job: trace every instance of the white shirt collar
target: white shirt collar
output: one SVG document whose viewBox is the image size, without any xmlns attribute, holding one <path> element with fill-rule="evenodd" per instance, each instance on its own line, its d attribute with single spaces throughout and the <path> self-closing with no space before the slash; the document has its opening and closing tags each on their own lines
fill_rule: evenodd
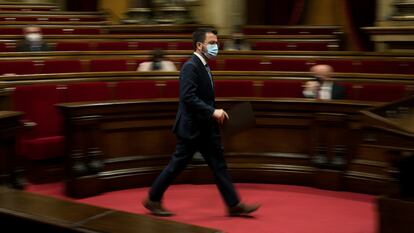
<svg viewBox="0 0 414 233">
<path fill-rule="evenodd" d="M 196 52 L 193 53 L 202 61 L 202 62 L 205 67 L 207 63 L 204 57 Z"/>
</svg>

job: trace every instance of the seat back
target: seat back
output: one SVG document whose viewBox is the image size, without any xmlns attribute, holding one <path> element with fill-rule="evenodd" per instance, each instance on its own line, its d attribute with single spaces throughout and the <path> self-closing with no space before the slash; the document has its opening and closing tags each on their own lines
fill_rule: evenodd
<svg viewBox="0 0 414 233">
<path fill-rule="evenodd" d="M 253 97 L 254 95 L 254 90 L 253 81 L 249 80 L 218 80 L 214 82 L 214 86 L 215 94 L 218 97 Z"/>
<path fill-rule="evenodd" d="M 35 122 L 38 125 L 34 127 L 34 135 L 38 137 L 44 137 L 57 135 L 61 135 L 61 127 L 62 119 L 55 105 L 61 101 L 61 97 L 56 85 L 30 85 L 26 86 L 17 86 L 12 94 L 13 109 L 17 111 L 21 111 L 25 113 L 23 119 L 29 121 Z"/>
<path fill-rule="evenodd" d="M 89 42 L 78 42 L 72 41 L 64 42 L 66 41 L 56 42 L 55 49 L 57 51 L 87 51 L 91 50 L 91 46 Z"/>
<path fill-rule="evenodd" d="M 354 98 L 358 100 L 371 101 L 376 101 L 383 102 L 394 101 L 402 98 L 405 97 L 405 85 L 400 84 L 378 83 L 360 83 L 362 84 L 357 84 L 360 88 L 359 92 L 355 96 Z"/>
<path fill-rule="evenodd" d="M 90 63 L 90 71 L 93 72 L 97 72 L 116 71 L 128 71 L 128 63 L 126 59 L 98 59 L 94 60 L 91 60 Z"/>
<path fill-rule="evenodd" d="M 79 60 L 45 60 L 44 62 L 43 73 L 70 73 L 81 72 L 83 71 L 81 61 Z"/>
<path fill-rule="evenodd" d="M 67 84 L 65 94 L 63 100 L 66 102 L 93 101 L 105 101 L 111 99 L 111 92 L 109 86 L 108 88 L 108 83 L 104 82 L 86 82 L 82 83 L 75 83 Z"/>
<path fill-rule="evenodd" d="M 179 81 L 178 79 L 176 80 L 169 80 L 165 81 L 165 85 L 163 91 L 162 97 L 165 98 L 179 98 Z"/>
<path fill-rule="evenodd" d="M 1 61 L 0 64 L 0 74 L 14 73 L 15 74 L 34 74 L 38 73 L 34 62 L 30 60 L 18 60 L 14 61 Z"/>
<path fill-rule="evenodd" d="M 299 98 L 303 97 L 303 93 L 302 95 L 304 81 L 300 80 L 266 80 L 262 82 L 264 83 L 263 84 L 261 96 L 263 97 L 282 98 Z"/>
<path fill-rule="evenodd" d="M 155 81 L 151 80 L 135 80 L 133 81 L 126 81 L 118 82 L 115 89 L 115 98 L 118 99 L 143 99 L 160 98 L 160 92 Z"/>
</svg>

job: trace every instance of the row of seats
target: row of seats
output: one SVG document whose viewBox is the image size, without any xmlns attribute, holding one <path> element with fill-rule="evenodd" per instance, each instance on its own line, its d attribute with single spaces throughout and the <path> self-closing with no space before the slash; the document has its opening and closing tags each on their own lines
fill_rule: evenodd
<svg viewBox="0 0 414 233">
<path fill-rule="evenodd" d="M 62 41 L 53 43 L 52 43 L 54 51 L 111 51 L 136 50 L 152 50 L 156 49 L 169 50 L 192 50 L 192 41 Z M 0 52 L 5 51 L 10 51 L 8 52 L 15 51 L 16 45 L 9 42 L 0 43 Z"/>
<path fill-rule="evenodd" d="M 276 71 L 299 72 L 305 72 L 309 71 L 310 67 L 316 64 L 328 64 L 332 66 L 336 72 L 347 73 L 366 73 L 389 74 L 414 74 L 414 60 L 388 60 L 344 58 L 339 59 L 329 58 L 324 59 L 280 58 L 234 58 L 218 57 L 218 59 L 210 61 L 209 64 L 213 71 Z M 72 59 L 28 60 L 24 59 L 20 60 L 0 60 L 0 74 L 32 74 L 55 73 L 92 72 L 131 71 L 135 71 L 140 63 L 146 60 L 145 58 L 137 58 L 131 57 L 129 58 L 99 59 Z M 170 58 L 176 65 L 178 69 L 188 58 L 186 55 L 181 57 Z"/>
<path fill-rule="evenodd" d="M 63 135 L 62 118 L 54 104 L 65 102 L 92 101 L 120 100 L 135 99 L 178 98 L 179 80 L 134 80 L 132 81 L 121 81 L 113 83 L 101 82 L 93 82 L 73 83 L 62 85 L 36 85 L 18 86 L 12 91 L 11 98 L 13 110 L 25 112 L 24 121 L 35 122 L 36 126 L 28 133 L 24 134 L 19 141 L 19 154 L 30 160 L 40 160 L 63 156 L 64 139 Z M 217 97 L 254 97 L 277 98 L 301 98 L 304 80 L 264 80 L 260 81 L 246 80 L 215 80 L 215 93 Z M 349 83 L 341 82 L 346 89 L 346 98 L 352 100 L 383 101 L 390 101 L 414 94 L 413 87 L 402 84 L 370 83 Z"/>
<path fill-rule="evenodd" d="M 251 48 L 254 50 L 271 50 L 276 51 L 278 50 L 283 51 L 287 51 L 291 50 L 296 51 L 336 51 L 340 50 L 340 45 L 335 41 L 331 42 L 327 41 L 309 41 L 295 42 L 273 41 L 259 41 L 255 42 L 251 42 Z"/>
<path fill-rule="evenodd" d="M 42 34 L 47 35 L 68 35 L 66 34 L 73 35 L 94 35 L 105 34 L 107 33 L 107 29 L 97 26 L 87 26 L 83 27 L 79 26 L 63 26 L 65 27 L 57 26 L 52 26 L 48 27 L 42 27 Z M 23 30 L 25 26 L 21 25 L 23 26 L 4 26 L 0 27 L 0 35 L 23 35 Z"/>
<path fill-rule="evenodd" d="M 47 23 L 48 22 L 95 22 L 106 21 L 106 18 L 102 16 L 92 15 L 91 16 L 87 15 L 78 15 L 74 16 L 70 15 L 54 15 L 50 14 L 52 15 L 31 16 L 21 15 L 10 15 L 4 16 L 0 15 L 0 22 L 4 22 L 29 21 L 39 21 Z"/>
<path fill-rule="evenodd" d="M 0 11 L 19 11 L 26 12 L 31 11 L 29 12 L 36 11 L 55 11 L 59 10 L 59 7 L 55 5 L 38 5 L 20 4 L 13 5 L 11 4 L 3 4 L 5 5 L 0 5 Z"/>
<path fill-rule="evenodd" d="M 334 26 L 288 26 L 266 25 L 246 25 L 243 29 L 243 33 L 247 35 L 340 35 L 342 32 L 340 27 Z"/>
<path fill-rule="evenodd" d="M 191 41 L 157 41 L 151 40 L 153 41 L 61 41 L 53 43 L 53 50 L 56 51 L 112 51 L 135 50 L 152 50 L 156 48 L 166 50 L 192 50 L 193 46 Z M 250 43 L 253 50 L 276 50 L 287 51 L 291 50 L 296 51 L 335 51 L 339 50 L 339 46 L 337 42 L 320 41 L 318 42 L 293 42 L 271 41 L 259 41 Z M 0 42 L 0 52 L 12 52 L 16 50 L 16 42 Z"/>
</svg>

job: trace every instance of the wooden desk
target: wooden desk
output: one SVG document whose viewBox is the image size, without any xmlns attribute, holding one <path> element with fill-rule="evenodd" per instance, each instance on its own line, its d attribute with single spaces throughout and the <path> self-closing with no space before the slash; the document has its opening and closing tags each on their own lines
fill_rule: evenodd
<svg viewBox="0 0 414 233">
<path fill-rule="evenodd" d="M 366 192 L 379 193 L 384 191 L 383 187 L 388 181 L 388 176 L 379 174 L 389 165 L 385 163 L 377 166 L 376 159 L 372 157 L 372 164 L 367 165 L 371 170 L 363 174 L 357 166 L 347 167 L 360 159 L 354 152 L 355 131 L 359 126 L 361 116 L 359 111 L 374 105 L 374 102 L 317 101 L 306 99 L 250 99 L 256 115 L 256 127 L 231 138 L 223 138 L 229 169 L 235 182 L 282 183 L 316 186 L 329 189 L 354 191 L 363 186 L 373 188 Z M 105 191 L 150 185 L 155 178 L 168 162 L 175 147 L 175 137 L 171 132 L 178 104 L 176 100 L 169 100 L 142 101 L 71 103 L 58 105 L 63 114 L 67 144 L 65 155 L 68 159 L 67 170 L 69 175 L 67 185 L 68 196 L 82 197 L 95 195 Z M 205 164 L 192 164 L 176 181 L 182 183 L 211 183 L 213 178 Z M 219 100 L 218 106 L 226 109 L 245 99 Z"/>
<path fill-rule="evenodd" d="M 22 173 L 22 161 L 17 157 L 16 152 L 16 138 L 17 134 L 21 131 L 22 125 L 19 118 L 24 114 L 20 112 L 4 111 L 0 111 L 0 185 L 5 184 L 15 188 L 23 188 L 24 184 L 21 179 Z"/>
<path fill-rule="evenodd" d="M 389 163 L 388 168 L 383 171 L 384 175 L 388 174 L 389 180 L 387 188 L 389 189 L 388 194 L 378 198 L 378 207 L 380 223 L 379 229 L 381 233 L 406 233 L 410 232 L 414 229 L 414 225 L 412 219 L 414 215 L 414 189 L 412 184 L 414 176 L 414 110 L 414 96 L 401 100 L 375 107 L 362 111 L 363 115 L 363 125 L 361 128 L 361 141 L 359 144 L 361 158 L 367 158 L 368 150 L 377 157 L 379 163 Z"/>
</svg>

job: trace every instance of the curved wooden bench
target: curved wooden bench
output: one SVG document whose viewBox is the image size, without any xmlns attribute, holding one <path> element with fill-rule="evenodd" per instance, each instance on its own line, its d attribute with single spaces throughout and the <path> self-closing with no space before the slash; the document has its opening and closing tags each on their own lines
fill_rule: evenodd
<svg viewBox="0 0 414 233">
<path fill-rule="evenodd" d="M 382 172 L 392 166 L 385 161 L 387 148 L 383 152 L 366 150 L 361 146 L 364 142 L 359 141 L 358 126 L 361 122 L 361 115 L 359 111 L 378 104 L 374 102 L 346 101 L 318 101 L 302 99 L 270 99 L 244 98 L 240 99 L 227 99 L 218 101 L 218 107 L 228 109 L 236 103 L 247 101 L 252 103 L 256 118 L 256 127 L 231 137 L 223 136 L 226 157 L 234 182 L 281 183 L 316 186 L 322 188 L 380 194 L 386 192 L 391 174 Z M 140 100 L 58 104 L 64 116 L 66 141 L 70 146 L 66 148 L 65 155 L 69 160 L 67 189 L 70 196 L 83 197 L 98 194 L 105 191 L 150 185 L 153 180 L 168 162 L 175 146 L 175 138 L 171 131 L 177 107 L 177 100 Z M 206 165 L 193 163 L 176 182 L 183 183 L 205 183 L 212 182 L 212 178 Z M 101 163 L 103 167 L 92 166 Z M 320 161 L 320 157 L 326 161 Z"/>
</svg>

